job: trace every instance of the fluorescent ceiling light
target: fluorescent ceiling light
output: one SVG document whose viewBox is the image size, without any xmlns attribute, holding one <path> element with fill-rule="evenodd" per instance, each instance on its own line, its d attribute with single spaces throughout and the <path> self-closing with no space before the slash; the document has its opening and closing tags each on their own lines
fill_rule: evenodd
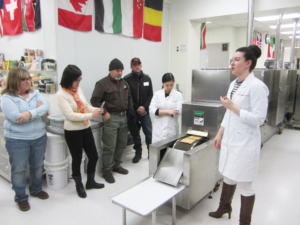
<svg viewBox="0 0 300 225">
<path fill-rule="evenodd" d="M 295 38 L 298 38 L 296 39 L 300 38 L 300 36 L 296 36 Z M 289 36 L 289 38 L 294 38 L 291 36 Z"/>
<path fill-rule="evenodd" d="M 281 34 L 293 34 L 293 31 L 284 31 L 286 32 L 281 32 Z M 300 31 L 296 31 L 296 33 L 300 33 Z"/>
<path fill-rule="evenodd" d="M 207 24 L 212 23 L 211 21 L 206 21 L 208 22 L 204 22 Z"/>
<path fill-rule="evenodd" d="M 289 49 L 292 47 L 283 47 Z M 300 47 L 294 47 L 296 48 L 300 48 Z"/>
<path fill-rule="evenodd" d="M 294 24 L 283 24 L 282 23 L 281 28 L 290 28 L 294 27 Z M 271 27 L 269 28 L 276 29 L 277 25 L 268 26 Z M 300 27 L 300 25 L 298 22 L 297 27 Z"/>
<path fill-rule="evenodd" d="M 255 20 L 260 21 L 268 21 L 277 20 L 279 16 L 280 15 L 272 15 L 274 16 L 270 16 L 258 17 L 254 18 Z M 292 14 L 284 14 L 282 18 L 283 19 L 287 19 L 300 18 L 300 14 L 299 13 L 296 13 Z"/>
</svg>

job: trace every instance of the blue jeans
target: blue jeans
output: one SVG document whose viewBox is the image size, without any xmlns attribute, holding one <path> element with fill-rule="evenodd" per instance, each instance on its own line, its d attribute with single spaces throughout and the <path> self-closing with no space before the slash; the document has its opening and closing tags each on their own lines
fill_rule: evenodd
<svg viewBox="0 0 300 225">
<path fill-rule="evenodd" d="M 152 124 L 151 119 L 149 114 L 142 116 L 139 114 L 137 114 L 138 120 L 140 121 L 142 129 L 145 135 L 146 143 L 148 150 L 148 154 L 149 152 L 149 146 L 152 142 Z M 137 136 L 133 137 L 134 147 L 132 147 L 136 150 L 136 154 L 138 154 L 142 155 L 142 149 L 141 138 L 139 134 Z"/>
<path fill-rule="evenodd" d="M 31 195 L 35 195 L 42 191 L 42 185 L 43 181 L 42 177 L 43 171 L 43 157 L 46 149 L 47 139 L 47 134 L 35 140 L 24 140 L 5 138 L 6 142 L 6 148 L 9 154 L 9 159 L 11 166 L 11 179 L 13 188 L 15 192 L 15 202 L 19 202 L 23 201 L 28 200 L 28 196 L 25 192 L 26 186 L 26 172 L 28 161 L 30 166 L 30 181 L 29 190 Z"/>
</svg>

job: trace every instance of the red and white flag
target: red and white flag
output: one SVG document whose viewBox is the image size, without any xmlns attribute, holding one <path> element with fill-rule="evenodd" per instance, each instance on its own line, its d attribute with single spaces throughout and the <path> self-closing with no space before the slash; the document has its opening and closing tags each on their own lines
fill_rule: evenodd
<svg viewBox="0 0 300 225">
<path fill-rule="evenodd" d="M 85 31 L 91 31 L 92 29 L 92 0 L 59 0 L 58 3 L 58 24 L 65 27 L 76 30 Z"/>
<path fill-rule="evenodd" d="M 3 35 L 3 28 L 2 21 L 1 16 L 2 18 L 3 9 L 0 9 L 0 37 L 4 36 Z"/>
<path fill-rule="evenodd" d="M 121 1 L 122 19 L 122 34 L 133 37 L 138 38 L 142 38 L 143 24 L 144 1 L 145 0 L 123 0 Z"/>
<path fill-rule="evenodd" d="M 1 16 L 2 26 L 3 30 L 2 35 L 15 35 L 23 33 L 22 26 L 22 15 L 21 0 L 4 0 L 3 8 L 1 11 Z"/>
</svg>

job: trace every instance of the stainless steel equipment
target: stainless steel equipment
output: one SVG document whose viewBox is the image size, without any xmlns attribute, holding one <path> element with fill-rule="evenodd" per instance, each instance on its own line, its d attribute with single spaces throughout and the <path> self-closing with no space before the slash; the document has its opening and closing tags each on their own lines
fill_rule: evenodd
<svg viewBox="0 0 300 225">
<path fill-rule="evenodd" d="M 300 126 L 300 81 L 299 83 L 300 79 L 300 70 L 296 70 L 297 76 L 296 93 L 295 105 L 294 118 L 293 127 L 295 127 L 299 128 Z"/>
<path fill-rule="evenodd" d="M 276 126 L 282 123 L 283 123 L 284 117 L 285 116 L 288 93 L 287 90 L 288 84 L 287 86 L 288 71 L 286 70 L 270 70 L 269 72 L 271 77 L 273 72 L 273 81 L 272 92 L 270 92 L 270 99 L 268 111 L 268 124 L 272 126 Z"/>
<path fill-rule="evenodd" d="M 220 126 L 225 113 L 225 109 L 220 102 L 219 97 L 226 95 L 228 87 L 232 78 L 229 70 L 226 69 L 222 70 L 193 70 L 192 79 L 192 102 L 182 104 L 182 134 L 154 143 L 150 147 L 150 152 L 149 171 L 150 175 L 155 174 L 154 179 L 159 173 L 159 180 L 163 182 L 176 184 L 179 183 L 187 186 L 184 190 L 176 196 L 176 203 L 183 208 L 188 209 L 192 207 L 216 187 L 216 184 L 221 180 L 221 176 L 218 170 L 219 154 L 219 149 L 214 148 L 213 141 L 211 138 L 215 136 Z M 208 132 L 208 137 L 186 143 L 183 143 L 183 138 L 187 137 L 193 131 Z M 183 160 L 183 167 L 180 160 L 170 160 L 170 155 L 176 156 Z M 166 147 L 168 149 L 166 154 L 160 163 L 161 155 Z M 182 168 L 182 177 L 178 180 L 178 176 L 181 172 L 179 168 Z M 174 168 L 176 163 L 172 163 L 169 161 L 178 162 L 176 168 Z M 171 182 L 166 182 L 166 180 L 171 180 Z"/>
<path fill-rule="evenodd" d="M 190 209 L 211 191 L 215 188 L 217 182 L 221 180 L 221 176 L 218 170 L 219 154 L 219 149 L 216 149 L 213 145 L 213 140 L 208 140 L 207 138 L 206 142 L 188 151 L 185 151 L 183 155 L 183 174 L 179 182 L 181 184 L 185 185 L 186 187 L 183 191 L 176 196 L 176 201 L 177 205 L 185 209 Z M 176 141 L 181 138 L 186 136 L 186 134 L 176 136 L 172 137 L 159 142 L 154 143 L 150 145 L 150 149 L 149 174 L 152 175 L 156 173 L 160 160 L 162 150 L 168 147 L 173 146 Z M 170 176 L 173 173 L 169 173 Z"/>
<path fill-rule="evenodd" d="M 220 96 L 223 96 L 227 94 L 227 91 L 231 81 L 235 79 L 237 77 L 233 75 L 232 75 L 230 69 L 225 69 L 221 70 L 193 70 L 192 73 L 192 102 L 197 102 L 201 101 L 202 102 L 206 101 L 211 102 L 220 102 Z"/>
<path fill-rule="evenodd" d="M 287 113 L 293 114 L 295 109 L 296 92 L 297 76 L 297 70 L 288 70 L 287 85 L 288 96 L 287 103 Z"/>
</svg>

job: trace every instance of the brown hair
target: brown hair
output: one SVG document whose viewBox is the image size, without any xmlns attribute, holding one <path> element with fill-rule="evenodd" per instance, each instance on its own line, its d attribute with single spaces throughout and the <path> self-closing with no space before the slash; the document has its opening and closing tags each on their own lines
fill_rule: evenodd
<svg viewBox="0 0 300 225">
<path fill-rule="evenodd" d="M 20 94 L 20 83 L 22 80 L 22 79 L 30 77 L 30 75 L 28 71 L 22 68 L 18 67 L 11 69 L 9 73 L 7 78 L 6 85 L 2 91 L 1 93 L 2 95 L 7 93 L 7 94 L 11 95 L 16 96 Z M 33 92 L 33 87 L 31 87 L 25 92 L 28 93 Z"/>
</svg>

